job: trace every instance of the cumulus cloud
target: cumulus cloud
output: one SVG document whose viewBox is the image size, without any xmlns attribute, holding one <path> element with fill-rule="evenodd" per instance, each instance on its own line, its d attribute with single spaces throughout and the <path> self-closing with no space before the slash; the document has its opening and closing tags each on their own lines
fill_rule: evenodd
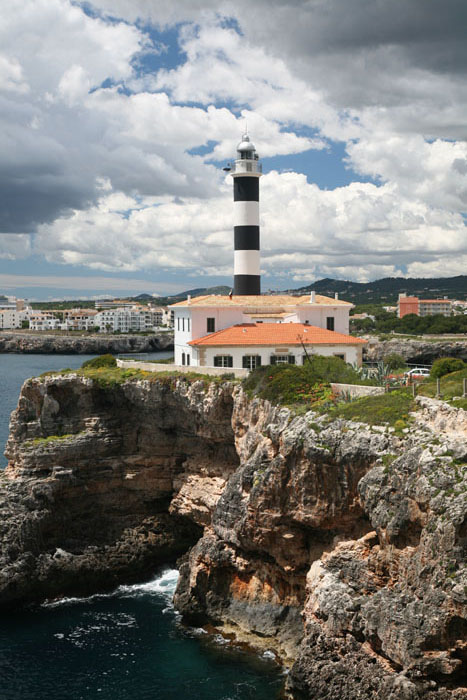
<svg viewBox="0 0 467 700">
<path fill-rule="evenodd" d="M 105 271 L 167 270 L 195 276 L 232 274 L 231 189 L 214 163 L 230 159 L 246 120 L 261 157 L 288 155 L 326 148 L 336 140 L 345 144 L 347 163 L 364 181 L 324 191 L 299 174 L 270 172 L 262 180 L 262 269 L 269 279 L 300 280 L 321 276 L 360 278 L 443 270 L 442 275 L 457 274 L 466 253 L 464 216 L 467 206 L 467 157 L 465 119 L 467 103 L 467 54 L 462 21 L 467 11 L 461 0 L 445 0 L 440 13 L 438 0 L 395 0 L 391 3 L 358 0 L 220 1 L 103 0 L 81 3 L 68 0 L 12 0 L 0 27 L 0 246 L 5 259 L 29 255 L 24 233 L 35 232 L 33 251 L 50 262 Z M 146 68 L 144 59 L 164 50 L 153 28 L 172 28 L 178 35 L 179 60 L 173 67 Z"/>
<path fill-rule="evenodd" d="M 346 187 L 326 191 L 306 182 L 305 176 L 294 173 L 278 173 L 274 171 L 262 177 L 261 218 L 261 266 L 266 280 L 287 277 L 297 280 L 322 276 L 345 276 L 355 269 L 363 280 L 372 276 L 401 275 L 401 267 L 415 270 L 417 265 L 443 267 L 444 275 L 457 273 L 459 259 L 467 254 L 466 228 L 461 216 L 420 202 L 415 207 L 413 200 L 400 193 L 394 184 L 353 183 Z M 35 244 L 50 261 L 87 266 L 93 269 L 112 271 L 129 271 L 154 268 L 167 271 L 185 270 L 192 275 L 232 275 L 232 217 L 231 184 L 225 181 L 220 196 L 201 201 L 195 198 L 131 202 L 127 196 L 110 195 L 102 198 L 98 206 L 41 228 Z M 127 211 L 126 217 L 122 217 L 122 207 Z"/>
</svg>

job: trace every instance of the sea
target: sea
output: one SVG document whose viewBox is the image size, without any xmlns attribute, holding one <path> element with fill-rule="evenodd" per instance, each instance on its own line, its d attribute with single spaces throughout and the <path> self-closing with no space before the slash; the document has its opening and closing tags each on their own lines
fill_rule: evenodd
<svg viewBox="0 0 467 700">
<path fill-rule="evenodd" d="M 173 606 L 172 599 L 178 577 L 177 569 L 161 568 L 154 571 L 151 580 L 128 586 L 121 586 L 111 593 L 93 595 L 86 598 L 67 598 L 0 614 L 0 700 L 250 700 L 275 700 L 279 698 L 285 674 L 271 651 L 256 653 L 205 629 L 186 627 Z M 17 402 L 21 386 L 25 379 L 49 370 L 78 367 L 93 355 L 56 355 L 0 354 L 0 428 L 1 468 L 6 466 L 3 450 L 8 434 L 9 417 Z M 143 359 L 160 359 L 170 356 L 171 352 L 146 354 Z"/>
</svg>

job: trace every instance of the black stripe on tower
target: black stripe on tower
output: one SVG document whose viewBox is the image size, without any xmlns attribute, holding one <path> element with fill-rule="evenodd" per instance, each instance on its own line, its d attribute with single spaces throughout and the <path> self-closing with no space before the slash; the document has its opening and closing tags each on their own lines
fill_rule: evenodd
<svg viewBox="0 0 467 700">
<path fill-rule="evenodd" d="M 234 275 L 234 295 L 261 295 L 260 286 L 260 275 Z"/>
<path fill-rule="evenodd" d="M 234 179 L 234 201 L 259 201 L 259 178 L 246 176 L 242 177 L 236 176 Z"/>
<path fill-rule="evenodd" d="M 259 226 L 234 226 L 234 250 L 260 250 L 260 231 Z"/>
</svg>

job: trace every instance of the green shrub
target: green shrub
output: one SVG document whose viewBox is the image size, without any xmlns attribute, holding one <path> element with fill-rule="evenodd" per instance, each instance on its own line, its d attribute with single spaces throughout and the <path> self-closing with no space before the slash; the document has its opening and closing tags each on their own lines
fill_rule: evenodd
<svg viewBox="0 0 467 700">
<path fill-rule="evenodd" d="M 461 370 L 466 366 L 463 360 L 459 358 L 446 357 L 437 359 L 433 364 L 430 373 L 430 377 L 434 378 L 438 378 L 450 373 Z"/>
<path fill-rule="evenodd" d="M 243 383 L 245 389 L 251 395 L 255 395 L 275 403 L 290 405 L 304 403 L 310 404 L 329 400 L 331 395 L 330 386 L 331 382 L 354 384 L 372 384 L 372 381 L 363 381 L 358 372 L 339 358 L 333 357 L 313 356 L 302 366 L 283 364 L 262 366 L 252 371 Z"/>
<path fill-rule="evenodd" d="M 388 370 L 393 370 L 406 367 L 406 361 L 403 356 L 397 353 L 391 353 L 383 358 L 384 364 L 390 369 Z"/>
<path fill-rule="evenodd" d="M 87 368 L 94 369 L 106 367 L 116 367 L 117 363 L 115 357 L 110 354 L 104 354 L 92 359 L 86 361 L 82 364 L 81 368 Z"/>
</svg>

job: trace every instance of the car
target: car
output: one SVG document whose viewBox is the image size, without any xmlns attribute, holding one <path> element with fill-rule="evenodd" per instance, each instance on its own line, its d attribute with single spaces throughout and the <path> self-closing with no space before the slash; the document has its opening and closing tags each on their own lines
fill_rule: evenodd
<svg viewBox="0 0 467 700">
<path fill-rule="evenodd" d="M 428 378 L 430 375 L 430 370 L 426 368 L 422 368 L 416 367 L 417 368 L 413 368 L 405 373 L 405 377 L 410 378 Z"/>
</svg>

